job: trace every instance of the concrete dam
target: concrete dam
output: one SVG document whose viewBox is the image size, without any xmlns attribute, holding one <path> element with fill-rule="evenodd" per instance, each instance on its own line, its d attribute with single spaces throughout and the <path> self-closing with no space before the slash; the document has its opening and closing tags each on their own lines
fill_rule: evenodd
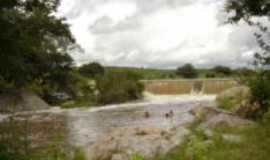
<svg viewBox="0 0 270 160">
<path fill-rule="evenodd" d="M 151 93 L 151 94 L 162 95 L 169 95 L 190 94 L 218 94 L 225 90 L 239 85 L 237 81 L 232 79 L 179 79 L 177 80 L 144 80 L 142 81 L 145 86 L 145 91 Z"/>
</svg>

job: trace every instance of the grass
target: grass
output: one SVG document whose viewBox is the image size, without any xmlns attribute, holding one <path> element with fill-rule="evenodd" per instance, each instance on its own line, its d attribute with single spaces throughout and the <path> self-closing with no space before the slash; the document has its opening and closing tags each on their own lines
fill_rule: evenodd
<svg viewBox="0 0 270 160">
<path fill-rule="evenodd" d="M 8 120 L 0 122 L 0 159 L 3 160 L 86 160 L 83 150 L 79 148 L 71 146 L 67 140 L 68 136 L 66 120 L 66 116 L 56 115 L 49 115 L 46 113 L 42 113 L 34 115 L 38 118 L 38 121 L 27 119 L 34 116 L 30 114 L 18 115 L 13 117 Z"/>
<path fill-rule="evenodd" d="M 228 111 L 232 110 L 232 108 L 236 105 L 234 101 L 229 97 L 224 97 L 224 98 L 219 100 L 218 103 L 219 101 L 219 108 L 221 108 L 225 110 L 229 110 Z"/>
<path fill-rule="evenodd" d="M 129 156 L 129 160 L 144 160 L 144 158 L 141 154 L 137 153 L 133 154 Z"/>
<path fill-rule="evenodd" d="M 193 134 L 187 137 L 185 143 L 181 147 L 177 148 L 173 151 L 163 157 L 154 158 L 157 160 L 265 160 L 270 159 L 270 124 L 270 118 L 265 118 L 265 120 L 251 126 L 247 128 L 242 129 L 236 128 L 229 128 L 224 126 L 220 126 L 215 129 L 214 130 L 216 134 L 210 138 L 205 135 L 202 131 L 198 130 L 196 126 L 193 126 L 192 132 Z M 238 135 L 242 136 L 242 141 L 238 143 L 224 140 L 220 135 L 224 133 Z"/>
<path fill-rule="evenodd" d="M 156 79 L 172 79 L 179 78 L 176 74 L 174 70 L 158 69 L 151 69 L 127 67 L 106 67 L 106 71 L 109 72 L 111 71 L 116 72 L 114 71 L 121 72 L 134 72 L 142 77 L 141 78 L 141 79 L 145 79 L 149 80 Z"/>
<path fill-rule="evenodd" d="M 66 109 L 70 108 L 74 108 L 89 107 L 97 106 L 99 105 L 95 102 L 90 100 L 84 99 L 78 100 L 74 99 L 76 100 L 72 100 L 66 101 L 60 104 L 61 108 L 65 108 Z"/>
<path fill-rule="evenodd" d="M 131 71 L 141 75 L 142 79 L 148 80 L 159 79 L 177 79 L 182 78 L 182 77 L 176 74 L 176 69 L 157 69 L 145 68 L 127 67 L 106 67 L 106 71 Z M 197 69 L 198 74 L 198 78 L 205 78 L 209 77 L 207 75 L 211 74 L 216 78 L 223 78 L 228 77 L 221 74 L 216 73 L 209 69 Z M 235 73 L 231 75 L 231 77 L 236 76 L 236 73 Z"/>
</svg>

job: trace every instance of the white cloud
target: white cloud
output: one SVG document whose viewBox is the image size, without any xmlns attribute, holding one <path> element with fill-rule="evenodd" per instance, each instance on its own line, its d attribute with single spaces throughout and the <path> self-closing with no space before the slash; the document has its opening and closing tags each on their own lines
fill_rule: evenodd
<svg viewBox="0 0 270 160">
<path fill-rule="evenodd" d="M 85 63 L 96 60 L 106 65 L 114 65 L 155 67 L 164 68 L 176 67 L 189 62 L 201 67 L 208 67 L 219 64 L 228 65 L 235 67 L 239 67 L 247 64 L 252 58 L 252 50 L 256 48 L 254 38 L 252 33 L 252 29 L 243 23 L 239 26 L 233 25 L 219 25 L 226 19 L 226 15 L 223 11 L 223 0 L 122 0 L 63 0 L 58 13 L 67 17 L 68 21 L 71 25 L 71 30 L 78 42 L 86 52 L 85 54 L 79 54 L 73 55 L 78 64 Z"/>
</svg>

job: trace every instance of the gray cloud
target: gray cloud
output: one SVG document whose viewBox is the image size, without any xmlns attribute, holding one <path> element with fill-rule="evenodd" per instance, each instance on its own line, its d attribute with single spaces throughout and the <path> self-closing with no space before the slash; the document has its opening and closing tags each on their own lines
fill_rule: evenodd
<svg viewBox="0 0 270 160">
<path fill-rule="evenodd" d="M 138 29 L 141 25 L 138 19 L 138 17 L 131 17 L 127 18 L 123 21 L 120 22 L 115 25 L 114 24 L 112 19 L 108 17 L 104 16 L 97 20 L 94 24 L 89 27 L 89 31 L 93 33 L 94 34 L 108 34 L 112 33 L 121 32 L 125 31 L 134 30 Z"/>
<path fill-rule="evenodd" d="M 86 52 L 85 54 L 77 54 L 73 55 L 78 64 L 85 63 L 92 61 L 98 61 L 106 65 L 131 66 L 165 68 L 174 68 L 185 63 L 192 63 L 199 67 L 211 67 L 217 65 L 228 65 L 234 67 L 241 67 L 247 65 L 252 59 L 253 51 L 257 50 L 257 46 L 253 35 L 254 29 L 243 23 L 238 26 L 223 23 L 226 19 L 227 14 L 223 9 L 223 0 L 77 0 L 63 12 L 71 23 L 73 33 Z M 101 10 L 103 6 L 108 4 L 116 4 L 121 7 L 122 4 L 130 4 L 133 10 L 132 12 L 125 8 L 112 10 L 113 12 L 107 11 L 108 8 Z M 64 2 L 62 8 L 64 10 L 66 6 Z M 65 2 L 73 0 L 62 0 Z"/>
</svg>

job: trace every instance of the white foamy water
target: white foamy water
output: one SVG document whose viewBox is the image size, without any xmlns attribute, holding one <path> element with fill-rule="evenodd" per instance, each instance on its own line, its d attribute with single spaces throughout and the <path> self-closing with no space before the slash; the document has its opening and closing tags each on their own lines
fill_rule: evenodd
<svg viewBox="0 0 270 160">
<path fill-rule="evenodd" d="M 143 100 L 139 102 L 129 103 L 117 105 L 110 105 L 102 107 L 96 108 L 89 108 L 71 109 L 67 111 L 69 122 L 70 133 L 71 143 L 76 145 L 83 146 L 91 145 L 96 139 L 104 134 L 109 132 L 113 129 L 121 127 L 127 127 L 134 126 L 132 127 L 143 126 L 152 126 L 167 129 L 183 124 L 193 121 L 193 116 L 189 112 L 193 107 L 198 106 L 202 106 L 212 105 L 215 99 L 216 95 L 203 95 L 199 96 L 193 95 L 180 95 L 178 96 L 148 96 Z M 173 110 L 174 116 L 170 118 L 166 118 L 165 114 L 171 112 Z M 145 116 L 146 112 L 150 114 L 148 118 Z"/>
</svg>

